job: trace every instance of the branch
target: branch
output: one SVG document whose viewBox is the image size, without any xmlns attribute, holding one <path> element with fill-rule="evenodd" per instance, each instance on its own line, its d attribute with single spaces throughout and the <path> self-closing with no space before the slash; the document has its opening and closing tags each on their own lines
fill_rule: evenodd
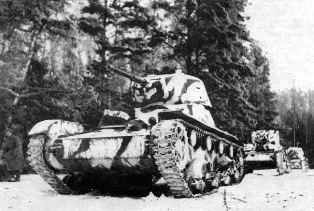
<svg viewBox="0 0 314 211">
<path fill-rule="evenodd" d="M 48 92 L 48 90 L 44 91 L 40 91 L 35 93 L 31 93 L 19 95 L 19 98 L 28 98 L 29 97 L 38 95 Z"/>
<path fill-rule="evenodd" d="M 175 48 L 172 46 L 172 45 L 165 41 L 161 41 L 169 47 L 173 49 Z"/>
<path fill-rule="evenodd" d="M 40 91 L 32 93 L 23 94 L 19 94 L 8 88 L 4 87 L 0 87 L 0 90 L 2 90 L 6 91 L 15 97 L 13 105 L 16 105 L 22 97 L 23 98 L 27 98 L 38 95 L 46 93 L 52 91 L 52 92 L 54 91 L 58 91 L 62 92 L 66 91 L 68 92 L 72 92 L 74 91 L 66 90 L 62 90 L 48 89 L 42 88 L 45 90 L 41 91 Z"/>
<path fill-rule="evenodd" d="M 172 59 L 174 60 L 178 63 L 183 67 L 186 69 L 187 69 L 187 67 L 181 63 L 178 59 L 174 58 Z M 165 41 L 161 41 L 169 47 L 173 49 L 175 48 L 172 46 L 172 45 Z M 185 59 L 184 57 L 183 59 Z"/>
<path fill-rule="evenodd" d="M 223 82 L 219 79 L 215 77 L 211 74 L 209 72 L 208 76 L 211 78 L 217 83 L 223 86 L 225 86 L 229 88 L 229 86 L 225 83 Z"/>
<path fill-rule="evenodd" d="M 49 109 L 45 106 L 42 105 L 38 102 L 34 100 L 31 100 L 31 102 L 32 102 L 37 105 L 37 106 L 42 108 L 47 111 L 49 111 Z"/>
<path fill-rule="evenodd" d="M 10 83 L 5 83 L 5 85 L 10 86 L 11 86 L 19 88 L 26 88 L 36 90 L 47 90 L 47 92 L 51 91 L 52 92 L 73 92 L 75 91 L 64 89 L 58 89 L 50 88 L 38 87 L 34 87 L 21 85 L 17 85 Z"/>
<path fill-rule="evenodd" d="M 8 92 L 15 97 L 19 97 L 19 94 L 8 88 L 4 87 L 0 87 L 0 89 Z"/>
<path fill-rule="evenodd" d="M 1 90 L 4 90 L 8 92 L 15 97 L 13 105 L 16 105 L 21 98 L 27 98 L 33 96 L 42 94 L 48 91 L 41 91 L 34 93 L 23 94 L 21 95 L 8 88 L 4 87 L 0 87 Z"/>
<path fill-rule="evenodd" d="M 20 95 L 12 90 L 8 88 L 4 87 L 0 87 L 0 89 L 4 90 L 8 92 L 15 97 L 13 104 L 15 106 L 18 102 L 20 98 Z"/>
</svg>

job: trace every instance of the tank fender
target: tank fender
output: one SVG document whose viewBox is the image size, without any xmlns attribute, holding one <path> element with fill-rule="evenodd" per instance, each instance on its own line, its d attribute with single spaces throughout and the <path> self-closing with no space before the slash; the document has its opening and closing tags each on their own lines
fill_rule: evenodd
<svg viewBox="0 0 314 211">
<path fill-rule="evenodd" d="M 47 133 L 51 133 L 52 132 L 51 130 L 52 126 L 54 125 L 58 125 L 57 128 L 59 128 L 58 135 L 72 134 L 76 133 L 83 132 L 84 129 L 82 125 L 76 122 L 72 122 L 61 120 L 44 120 L 34 125 L 30 131 L 29 131 L 28 135 L 31 136 L 39 134 L 43 134 L 50 135 Z M 54 128 L 56 128 L 56 127 L 52 127 Z M 56 132 L 55 130 L 54 133 Z"/>
<path fill-rule="evenodd" d="M 49 146 L 49 147 L 53 146 L 55 142 L 61 134 L 62 135 L 72 135 L 74 134 L 83 132 L 84 129 L 82 125 L 76 122 L 72 122 L 61 120 L 45 120 L 40 122 L 33 126 L 34 127 L 30 130 L 28 135 L 32 138 L 30 139 L 36 139 L 37 135 L 45 134 L 44 135 L 48 138 L 45 143 L 46 146 L 43 146 L 44 148 Z M 58 170 L 63 170 L 64 166 L 57 160 L 53 153 L 44 153 L 43 155 L 51 167 Z"/>
<path fill-rule="evenodd" d="M 46 134 L 48 132 L 51 125 L 61 120 L 45 120 L 40 122 L 39 122 L 34 125 L 29 132 L 28 135 L 31 136 L 38 134 Z"/>
</svg>

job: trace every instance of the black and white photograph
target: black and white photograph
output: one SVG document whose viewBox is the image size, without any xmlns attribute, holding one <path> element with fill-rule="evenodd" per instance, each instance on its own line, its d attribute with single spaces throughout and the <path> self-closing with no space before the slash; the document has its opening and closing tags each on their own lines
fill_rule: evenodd
<svg viewBox="0 0 314 211">
<path fill-rule="evenodd" d="M 0 211 L 210 211 L 314 211 L 314 0 L 0 0 Z"/>
</svg>

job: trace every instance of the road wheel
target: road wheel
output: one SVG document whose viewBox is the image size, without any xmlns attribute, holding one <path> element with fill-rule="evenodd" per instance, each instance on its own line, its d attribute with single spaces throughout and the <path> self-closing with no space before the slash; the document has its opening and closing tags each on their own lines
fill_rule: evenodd
<svg viewBox="0 0 314 211">
<path fill-rule="evenodd" d="M 66 175 L 63 179 L 62 181 L 66 184 L 68 188 L 69 188 L 76 194 L 84 194 L 91 191 L 91 187 L 84 183 L 84 182 L 80 176 L 81 175 Z"/>
</svg>

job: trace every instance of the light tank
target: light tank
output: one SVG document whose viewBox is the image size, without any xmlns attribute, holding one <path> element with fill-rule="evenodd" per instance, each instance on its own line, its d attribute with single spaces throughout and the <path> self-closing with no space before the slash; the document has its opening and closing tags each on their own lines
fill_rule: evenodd
<svg viewBox="0 0 314 211">
<path fill-rule="evenodd" d="M 244 143 L 245 159 L 248 173 L 252 173 L 254 169 L 262 169 L 277 168 L 278 173 L 281 175 L 285 173 L 291 172 L 290 161 L 287 156 L 286 152 L 283 147 L 280 143 L 280 138 L 279 131 L 275 130 L 258 130 L 256 131 L 252 131 L 251 136 L 251 143 L 245 144 Z"/>
<path fill-rule="evenodd" d="M 303 149 L 299 147 L 289 147 L 286 151 L 291 163 L 291 168 L 294 169 L 302 169 L 302 171 L 305 171 L 307 167 L 306 164 L 306 158 L 305 158 Z"/>
<path fill-rule="evenodd" d="M 125 112 L 105 110 L 98 127 L 90 131 L 85 131 L 80 123 L 60 120 L 46 120 L 38 123 L 29 131 L 30 141 L 28 148 L 28 158 L 33 169 L 56 191 L 61 194 L 71 194 L 84 193 L 94 189 L 109 190 L 140 188 L 146 194 L 154 188 L 154 184 L 164 181 L 173 196 L 177 198 L 198 196 L 211 191 L 221 185 L 228 185 L 241 182 L 245 174 L 243 143 L 234 136 L 216 127 L 210 111 L 211 103 L 207 95 L 203 82 L 198 78 L 184 74 L 180 70 L 173 74 L 161 75 L 151 75 L 142 78 L 111 66 L 111 70 L 134 81 L 132 89 L 135 105 L 135 117 L 131 118 Z M 60 175 L 66 175 L 63 179 Z"/>
</svg>

